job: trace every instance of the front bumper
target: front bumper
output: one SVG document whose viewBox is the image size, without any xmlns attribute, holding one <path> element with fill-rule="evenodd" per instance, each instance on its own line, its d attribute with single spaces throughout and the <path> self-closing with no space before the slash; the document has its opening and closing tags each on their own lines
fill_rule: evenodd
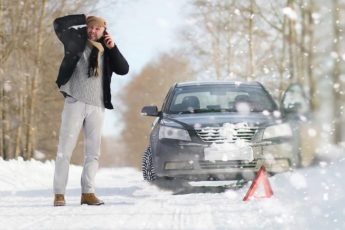
<svg viewBox="0 0 345 230">
<path fill-rule="evenodd" d="M 236 160 L 217 160 L 213 161 L 205 160 L 204 150 L 210 145 L 199 143 L 184 142 L 172 140 L 163 140 L 158 143 L 154 157 L 154 164 L 156 173 L 158 177 L 181 178 L 191 180 L 230 179 L 245 179 L 249 180 L 253 179 L 260 168 L 263 164 L 265 166 L 267 171 L 273 173 L 285 172 L 291 168 L 291 159 L 292 143 L 289 141 L 282 142 L 274 144 L 270 143 L 257 143 L 252 146 L 254 158 L 252 161 Z"/>
</svg>

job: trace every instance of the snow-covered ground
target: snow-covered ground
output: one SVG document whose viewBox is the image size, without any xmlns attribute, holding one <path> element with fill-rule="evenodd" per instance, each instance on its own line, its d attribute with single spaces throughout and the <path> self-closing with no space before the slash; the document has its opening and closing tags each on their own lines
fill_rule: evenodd
<svg viewBox="0 0 345 230">
<path fill-rule="evenodd" d="M 15 160 L 7 162 L 0 160 L 0 229 L 132 229 L 193 229 L 198 230 L 205 229 L 209 230 L 214 229 L 345 229 L 345 156 L 329 161 L 319 162 L 316 166 L 273 176 L 270 181 L 274 194 L 272 198 L 255 198 L 246 202 L 242 201 L 250 185 L 250 183 L 238 190 L 228 190 L 218 193 L 211 192 L 205 193 L 196 192 L 182 193 L 178 195 L 170 191 L 160 189 L 143 181 L 141 173 L 131 168 L 102 168 L 97 175 L 97 193 L 105 202 L 105 206 L 80 206 L 80 182 L 81 167 L 72 165 L 70 169 L 70 178 L 66 196 L 68 205 L 64 207 L 53 207 L 52 181 L 54 166 L 54 161 L 47 162 Z M 256 195 L 261 196 L 259 188 Z"/>
</svg>

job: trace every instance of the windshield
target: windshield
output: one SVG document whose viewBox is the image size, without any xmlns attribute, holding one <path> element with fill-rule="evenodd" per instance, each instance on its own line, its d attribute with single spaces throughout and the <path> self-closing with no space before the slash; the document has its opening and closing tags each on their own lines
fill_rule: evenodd
<svg viewBox="0 0 345 230">
<path fill-rule="evenodd" d="M 235 85 L 225 84 L 223 85 L 199 85 L 179 87 L 175 89 L 171 102 L 168 109 L 168 113 L 172 114 L 185 113 L 196 113 L 219 112 L 229 112 L 248 113 L 255 112 L 272 111 L 277 109 L 276 104 L 264 88 L 260 86 L 246 85 Z"/>
</svg>

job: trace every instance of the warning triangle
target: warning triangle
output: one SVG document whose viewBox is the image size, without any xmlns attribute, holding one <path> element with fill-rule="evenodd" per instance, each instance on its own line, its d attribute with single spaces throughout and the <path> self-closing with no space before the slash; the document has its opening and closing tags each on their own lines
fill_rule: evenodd
<svg viewBox="0 0 345 230">
<path fill-rule="evenodd" d="M 256 176 L 253 181 L 243 200 L 244 201 L 248 201 L 254 194 L 258 187 L 260 183 L 263 183 L 265 196 L 264 197 L 268 198 L 272 196 L 273 194 L 273 192 L 268 179 L 266 175 L 266 170 L 264 166 L 261 166 L 261 167 L 257 173 Z"/>
</svg>

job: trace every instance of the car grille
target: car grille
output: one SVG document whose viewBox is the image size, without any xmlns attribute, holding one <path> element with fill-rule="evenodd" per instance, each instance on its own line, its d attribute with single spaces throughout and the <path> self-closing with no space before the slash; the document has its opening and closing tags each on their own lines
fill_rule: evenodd
<svg viewBox="0 0 345 230">
<path fill-rule="evenodd" d="M 257 160 L 254 160 L 250 162 L 242 161 L 214 161 L 216 162 L 208 161 L 199 161 L 199 165 L 201 169 L 217 169 L 236 168 L 255 168 L 257 164 Z"/>
<path fill-rule="evenodd" d="M 226 127 L 206 127 L 201 129 L 197 129 L 195 130 L 198 136 L 205 142 L 211 143 L 212 142 L 220 143 L 229 142 L 234 142 L 239 139 L 243 140 L 248 142 L 251 141 L 258 129 L 257 127 L 250 127 L 246 126 L 248 127 L 233 128 L 230 130 L 226 129 Z"/>
</svg>

